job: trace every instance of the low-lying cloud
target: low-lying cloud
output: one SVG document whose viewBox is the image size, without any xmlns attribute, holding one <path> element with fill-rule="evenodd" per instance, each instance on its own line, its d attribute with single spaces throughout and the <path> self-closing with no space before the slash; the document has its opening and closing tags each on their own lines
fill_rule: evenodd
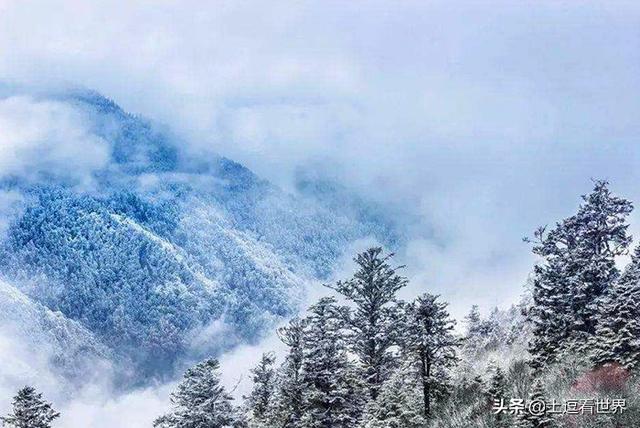
<svg viewBox="0 0 640 428">
<path fill-rule="evenodd" d="M 91 186 L 93 172 L 106 166 L 110 157 L 109 144 L 90 132 L 88 120 L 72 107 L 60 102 L 39 100 L 29 96 L 16 95 L 0 99 L 0 178 L 18 177 L 31 181 L 39 180 L 41 173 L 58 177 L 84 188 Z"/>
<path fill-rule="evenodd" d="M 91 381 L 76 389 L 69 385 L 68 380 L 56 374 L 50 364 L 50 354 L 46 343 L 42 343 L 40 348 L 34 349 L 32 344 L 26 344 L 21 336 L 0 331 L 0 360 L 4 363 L 0 375 L 0 415 L 6 415 L 11 410 L 11 400 L 18 390 L 26 385 L 36 387 L 61 415 L 54 425 L 63 428 L 83 428 L 89 426 L 93 428 L 130 428 L 151 427 L 153 420 L 167 411 L 170 407 L 169 395 L 176 383 L 170 383 L 118 393 L 111 385 L 111 372 L 97 366 L 93 372 L 85 374 Z"/>
</svg>

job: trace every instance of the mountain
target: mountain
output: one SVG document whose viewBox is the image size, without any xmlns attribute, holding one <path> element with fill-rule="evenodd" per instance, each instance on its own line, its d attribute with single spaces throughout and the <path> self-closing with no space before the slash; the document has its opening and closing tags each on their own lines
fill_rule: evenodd
<svg viewBox="0 0 640 428">
<path fill-rule="evenodd" d="M 47 369 L 71 381 L 78 381 L 77 375 L 88 368 L 109 361 L 113 356 L 109 348 L 105 346 L 87 329 L 77 322 L 69 319 L 59 312 L 54 312 L 35 302 L 11 285 L 0 281 L 0 336 L 7 347 L 2 353 L 4 372 L 29 372 L 34 363 L 34 359 Z M 16 384 L 23 384 L 25 379 L 16 379 Z M 15 367 L 25 367 L 21 370 L 15 370 Z M 9 340 L 8 345 L 4 340 Z"/>
<path fill-rule="evenodd" d="M 308 285 L 329 277 L 346 248 L 355 240 L 372 237 L 391 247 L 402 244 L 402 227 L 374 204 L 349 193 L 343 184 L 300 179 L 297 194 L 286 193 L 232 160 L 216 155 L 205 157 L 188 154 L 186 144 L 164 127 L 124 111 L 112 101 L 86 89 L 51 92 L 3 92 L 6 101 L 12 97 L 56 113 L 55 118 L 70 117 L 83 128 L 70 134 L 83 136 L 70 149 L 83 151 L 87 157 L 104 152 L 103 157 L 83 176 L 73 164 L 55 164 L 62 156 L 46 158 L 48 152 L 35 150 L 32 157 L 43 156 L 22 170 L 0 175 L 0 193 L 17 196 L 2 220 L 6 225 L 0 246 L 0 278 L 16 287 L 23 297 L 85 330 L 121 361 L 131 361 L 141 380 L 170 374 L 180 360 L 216 353 L 240 343 L 256 341 L 277 320 L 295 313 Z"/>
</svg>

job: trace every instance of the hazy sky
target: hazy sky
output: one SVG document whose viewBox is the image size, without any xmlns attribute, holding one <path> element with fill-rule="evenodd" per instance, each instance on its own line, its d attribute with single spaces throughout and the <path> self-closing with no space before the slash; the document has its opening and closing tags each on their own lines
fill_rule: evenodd
<svg viewBox="0 0 640 428">
<path fill-rule="evenodd" d="M 592 178 L 609 178 L 616 192 L 640 202 L 640 6 L 636 1 L 367 1 L 100 1 L 0 1 L 0 79 L 47 86 L 60 83 L 84 85 L 102 92 L 129 110 L 165 122 L 189 141 L 189 147 L 219 152 L 237 160 L 287 189 L 298 168 L 314 168 L 344 179 L 345 183 L 374 198 L 405 205 L 434 231 L 434 238 L 411 241 L 406 256 L 415 287 L 443 293 L 458 316 L 475 300 L 485 307 L 515 301 L 533 263 L 527 246 L 520 241 L 536 227 L 573 213 L 580 194 L 589 191 Z"/>
</svg>

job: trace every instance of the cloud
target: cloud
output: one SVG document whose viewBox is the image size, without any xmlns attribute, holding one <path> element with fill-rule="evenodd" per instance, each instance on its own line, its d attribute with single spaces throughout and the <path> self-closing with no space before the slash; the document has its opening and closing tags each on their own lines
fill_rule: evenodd
<svg viewBox="0 0 640 428">
<path fill-rule="evenodd" d="M 152 421 L 169 408 L 169 395 L 175 384 L 171 382 L 150 387 L 122 392 L 114 388 L 113 372 L 110 365 L 102 361 L 96 361 L 82 368 L 82 373 L 77 373 L 79 380 L 73 382 L 52 366 L 52 362 L 73 356 L 78 350 L 76 341 L 81 341 L 82 337 L 76 337 L 78 326 L 73 330 L 71 321 L 62 322 L 62 314 L 50 312 L 28 300 L 28 298 L 5 284 L 0 283 L 1 304 L 3 311 L 9 313 L 0 326 L 0 358 L 2 365 L 0 372 L 0 416 L 10 413 L 12 398 L 18 390 L 26 385 L 34 386 L 62 415 L 55 425 L 64 428 L 80 428 L 88 426 L 99 428 L 110 428 L 116 426 L 124 428 L 137 428 L 151 425 Z M 56 335 L 63 335 L 63 340 L 56 340 Z M 85 343 L 84 347 L 88 354 L 88 347 Z"/>
<path fill-rule="evenodd" d="M 99 90 L 128 109 L 167 123 L 190 142 L 186 149 L 216 151 L 242 162 L 261 175 L 290 190 L 295 170 L 314 168 L 331 175 L 365 195 L 405 209 L 420 219 L 412 240 L 401 256 L 413 281 L 411 292 L 435 291 L 451 302 L 458 316 L 473 302 L 485 307 L 517 300 L 533 261 L 529 248 L 519 240 L 538 226 L 571 214 L 579 202 L 578 195 L 589 191 L 591 177 L 610 179 L 615 192 L 640 202 L 640 121 L 640 50 L 637 46 L 640 26 L 640 6 L 635 2 L 508 1 L 406 2 L 284 2 L 116 1 L 90 2 L 53 0 L 0 2 L 0 78 L 42 84 L 74 83 Z M 84 158 L 77 180 L 103 161 L 100 142 L 94 141 L 91 150 L 76 149 L 86 136 L 73 117 L 63 115 L 61 130 L 49 107 L 17 100 L 22 123 L 50 123 L 43 129 L 16 141 L 37 141 L 42 132 L 59 142 L 47 149 L 53 165 Z M 31 171 L 33 143 L 13 144 L 12 159 L 0 153 L 0 166 L 22 172 Z M 3 111 L 13 116 L 14 107 Z"/>
<path fill-rule="evenodd" d="M 89 426 L 97 428 L 108 428 L 116 426 L 123 428 L 136 428 L 152 426 L 153 421 L 170 409 L 169 395 L 175 384 L 167 384 L 158 387 L 132 391 L 127 393 L 116 394 L 99 391 L 76 398 L 65 404 L 61 411 L 62 415 L 57 425 L 63 428 L 79 428 Z"/>
<path fill-rule="evenodd" d="M 28 96 L 11 96 L 0 100 L 0 174 L 0 178 L 20 177 L 32 181 L 38 179 L 41 173 L 59 177 L 85 187 L 90 185 L 94 171 L 103 167 L 107 164 L 110 154 L 108 143 L 91 133 L 89 129 L 88 119 L 71 107 L 62 103 L 38 100 Z"/>
<path fill-rule="evenodd" d="M 169 396 L 175 386 L 174 382 L 141 389 L 136 389 L 126 392 L 116 392 L 111 386 L 110 372 L 96 368 L 95 372 L 86 374 L 93 380 L 77 391 L 71 388 L 66 380 L 52 372 L 49 365 L 49 355 L 45 344 L 39 349 L 34 351 L 33 347 L 24 343 L 20 337 L 0 332 L 0 357 L 4 363 L 0 375 L 0 415 L 6 415 L 11 410 L 11 399 L 22 386 L 31 385 L 36 387 L 61 415 L 60 419 L 56 421 L 56 426 L 63 428 L 80 428 L 88 426 L 96 428 L 110 428 L 116 426 L 123 428 L 138 428 L 152 425 L 153 420 L 167 411 L 170 407 Z"/>
<path fill-rule="evenodd" d="M 273 332 L 257 344 L 249 344 L 241 345 L 233 350 L 222 355 L 220 359 L 222 378 L 222 382 L 231 393 L 238 403 L 242 401 L 242 397 L 248 395 L 251 391 L 252 383 L 250 370 L 257 365 L 264 352 L 274 352 L 277 357 L 277 364 L 282 363 L 286 354 L 286 347 L 280 340 L 276 332 L 278 328 L 274 328 Z"/>
</svg>

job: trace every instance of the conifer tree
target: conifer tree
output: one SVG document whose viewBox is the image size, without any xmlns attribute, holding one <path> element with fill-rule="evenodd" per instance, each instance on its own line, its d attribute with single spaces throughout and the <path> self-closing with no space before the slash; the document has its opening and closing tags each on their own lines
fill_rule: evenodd
<svg viewBox="0 0 640 428">
<path fill-rule="evenodd" d="M 611 362 L 617 363 L 634 372 L 640 368 L 640 245 L 635 250 L 631 261 L 619 279 L 609 290 L 601 306 L 597 334 L 593 343 L 594 352 L 593 359 L 595 363 L 600 364 Z"/>
<path fill-rule="evenodd" d="M 275 361 L 275 355 L 272 353 L 264 353 L 261 358 L 257 366 L 251 370 L 253 386 L 253 388 L 249 396 L 245 398 L 246 402 L 251 414 L 252 420 L 259 424 L 267 424 L 274 413 L 275 391 L 275 371 L 274 367 Z"/>
<path fill-rule="evenodd" d="M 477 375 L 475 366 L 479 360 L 482 352 L 484 351 L 485 339 L 485 324 L 481 316 L 478 305 L 473 305 L 471 309 L 464 319 L 465 329 L 465 333 L 461 338 L 459 351 L 461 358 L 459 370 L 466 377 L 472 378 Z"/>
<path fill-rule="evenodd" d="M 393 365 L 393 357 L 390 350 L 396 341 L 394 324 L 397 320 L 398 315 L 391 304 L 395 301 L 396 293 L 407 284 L 407 279 L 397 274 L 399 268 L 393 268 L 388 264 L 393 254 L 384 255 L 381 247 L 369 249 L 357 255 L 354 260 L 359 267 L 351 279 L 344 281 L 339 281 L 333 286 L 329 286 L 354 304 L 355 308 L 351 310 L 346 318 L 351 335 L 350 339 L 352 350 L 358 357 L 364 372 L 364 377 L 368 385 L 369 398 L 376 400 L 382 382 L 388 377 Z"/>
<path fill-rule="evenodd" d="M 304 366 L 303 372 L 306 389 L 305 396 L 306 400 L 302 426 L 306 428 L 345 428 L 356 427 L 360 411 L 357 399 L 357 388 L 358 384 L 353 367 L 348 358 L 346 345 L 343 335 L 342 317 L 333 298 L 323 298 L 309 309 L 310 314 L 306 321 L 307 325 L 304 342 L 305 347 Z"/>
<path fill-rule="evenodd" d="M 626 218 L 632 210 L 632 205 L 628 200 L 611 195 L 606 181 L 596 181 L 593 192 L 583 197 L 583 202 L 576 214 L 559 222 L 551 231 L 541 228 L 535 232 L 536 242 L 532 251 L 544 260 L 534 268 L 533 304 L 529 314 L 533 324 L 534 338 L 529 349 L 533 357 L 532 366 L 537 369 L 554 362 L 563 350 L 584 351 L 585 346 L 596 332 L 598 317 L 598 307 L 601 299 L 619 274 L 615 264 L 616 257 L 626 253 L 631 240 L 627 232 Z"/>
<path fill-rule="evenodd" d="M 546 411 L 540 414 L 528 411 L 525 406 L 525 411 L 518 414 L 515 419 L 515 428 L 550 428 L 555 427 L 553 417 Z M 533 401 L 544 401 L 547 405 L 546 394 L 544 384 L 540 378 L 536 378 L 533 382 L 530 394 L 527 401 L 529 403 Z"/>
<path fill-rule="evenodd" d="M 171 396 L 171 401 L 175 408 L 173 412 L 157 419 L 154 423 L 154 427 L 169 428 L 224 428 L 237 426 L 239 419 L 232 404 L 233 399 L 220 383 L 219 362 L 215 359 L 208 359 L 187 370 L 177 389 Z"/>
<path fill-rule="evenodd" d="M 506 399 L 510 398 L 506 396 L 507 392 L 506 378 L 504 372 L 500 366 L 496 365 L 494 361 L 490 362 L 488 370 L 491 375 L 489 385 L 487 392 L 488 399 L 492 403 L 497 399 Z"/>
<path fill-rule="evenodd" d="M 302 320 L 295 318 L 289 322 L 289 324 L 278 331 L 279 338 L 288 348 L 287 355 L 279 373 L 278 392 L 278 413 L 281 424 L 284 428 L 296 428 L 300 427 L 304 408 L 304 396 L 306 393 L 303 376 L 304 348 L 304 332 L 305 324 Z"/>
<path fill-rule="evenodd" d="M 491 376 L 489 387 L 487 393 L 489 400 L 493 408 L 493 404 L 502 400 L 509 402 L 510 397 L 507 397 L 507 381 L 503 370 L 493 362 L 490 365 L 489 370 L 492 375 Z M 504 413 L 494 414 L 495 424 L 496 428 L 509 428 L 509 417 Z"/>
<path fill-rule="evenodd" d="M 27 386 L 20 389 L 13 400 L 12 413 L 6 416 L 0 418 L 4 426 L 15 428 L 51 428 L 51 422 L 61 415 L 53 409 L 50 403 L 45 402 L 41 393 L 37 393 L 33 387 Z"/>
<path fill-rule="evenodd" d="M 445 394 L 449 381 L 447 371 L 457 363 L 456 350 L 459 341 L 454 337 L 453 332 L 455 323 L 448 314 L 445 303 L 438 301 L 438 296 L 427 294 L 420 296 L 412 303 L 404 306 L 404 313 L 401 336 L 401 342 L 403 349 L 403 357 L 416 374 L 421 392 L 423 407 L 423 414 L 426 419 L 430 416 L 433 399 Z"/>
<path fill-rule="evenodd" d="M 465 318 L 465 322 L 467 330 L 467 336 L 473 336 L 480 333 L 481 329 L 482 319 L 480 314 L 478 305 L 472 305 L 471 309 L 469 313 Z"/>
<path fill-rule="evenodd" d="M 418 392 L 419 388 L 413 375 L 399 368 L 392 374 L 389 379 L 384 382 L 377 400 L 369 402 L 364 417 L 364 428 L 421 428 L 425 427 L 426 421 L 424 417 L 422 406 L 422 401 Z"/>
</svg>

